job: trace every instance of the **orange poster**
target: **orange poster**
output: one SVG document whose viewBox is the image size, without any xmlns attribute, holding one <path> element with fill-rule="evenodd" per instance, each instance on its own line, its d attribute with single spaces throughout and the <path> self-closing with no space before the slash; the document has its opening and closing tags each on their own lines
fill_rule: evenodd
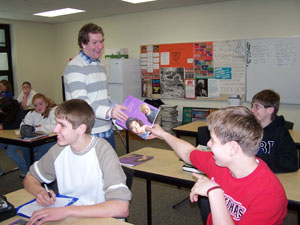
<svg viewBox="0 0 300 225">
<path fill-rule="evenodd" d="M 189 68 L 193 68 L 194 50 L 194 44 L 192 43 L 184 43 L 180 44 L 176 43 L 177 44 L 161 44 L 159 45 L 160 59 L 160 67 L 178 67 Z"/>
</svg>

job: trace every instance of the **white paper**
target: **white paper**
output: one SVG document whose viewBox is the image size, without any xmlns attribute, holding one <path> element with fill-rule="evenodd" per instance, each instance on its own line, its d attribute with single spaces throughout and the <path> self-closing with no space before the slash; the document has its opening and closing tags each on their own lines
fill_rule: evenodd
<svg viewBox="0 0 300 225">
<path fill-rule="evenodd" d="M 37 204 L 36 200 L 35 200 L 32 202 L 21 207 L 17 212 L 18 214 L 22 214 L 28 217 L 31 217 L 32 213 L 37 210 L 45 208 L 63 207 L 67 206 L 69 203 L 73 201 L 73 198 L 58 197 L 58 195 L 54 204 L 47 207 L 44 207 Z"/>
<path fill-rule="evenodd" d="M 161 65 L 169 65 L 170 63 L 170 53 L 168 52 L 162 52 L 161 55 Z"/>
</svg>

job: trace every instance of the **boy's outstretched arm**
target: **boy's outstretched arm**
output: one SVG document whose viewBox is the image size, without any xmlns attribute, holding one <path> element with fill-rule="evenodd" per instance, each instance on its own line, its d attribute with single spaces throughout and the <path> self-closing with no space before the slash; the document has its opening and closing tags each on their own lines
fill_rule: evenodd
<svg viewBox="0 0 300 225">
<path fill-rule="evenodd" d="M 186 162 L 186 163 L 191 164 L 190 158 L 190 154 L 194 149 L 195 151 L 195 147 L 189 143 L 170 134 L 165 131 L 157 124 L 155 124 L 152 129 L 148 130 L 152 133 L 146 138 L 149 139 L 159 138 L 165 141 L 176 153 L 180 158 Z"/>
</svg>

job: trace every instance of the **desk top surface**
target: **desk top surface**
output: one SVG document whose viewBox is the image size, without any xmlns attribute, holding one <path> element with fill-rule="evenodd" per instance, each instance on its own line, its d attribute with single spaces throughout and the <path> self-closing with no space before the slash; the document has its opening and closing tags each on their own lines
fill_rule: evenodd
<svg viewBox="0 0 300 225">
<path fill-rule="evenodd" d="M 156 148 L 146 147 L 139 150 L 129 153 L 130 154 L 134 153 L 139 154 L 145 155 L 154 156 L 153 159 L 150 160 L 138 165 L 133 167 L 128 167 L 134 170 L 139 171 L 151 173 L 159 175 L 171 177 L 186 180 L 195 181 L 195 179 L 193 179 L 192 173 L 182 171 L 182 165 L 184 165 L 184 162 L 180 160 L 179 159 L 175 152 L 171 150 L 162 149 Z"/>
<path fill-rule="evenodd" d="M 136 166 L 130 167 L 134 170 L 142 171 L 152 173 L 159 174 L 164 176 L 177 178 L 182 179 L 195 181 L 195 178 L 193 178 L 192 173 L 182 171 L 182 165 L 185 164 L 181 161 L 179 161 L 179 158 L 174 151 L 156 148 L 147 147 L 130 153 L 130 154 L 134 153 L 154 156 L 154 158 L 150 160 Z M 298 172 L 288 173 L 276 174 L 283 186 L 286 192 L 288 199 L 300 202 L 300 170 L 296 171 Z"/>
<path fill-rule="evenodd" d="M 0 130 L 0 138 L 4 138 L 8 139 L 19 140 L 20 136 L 19 129 L 15 129 L 17 130 Z M 49 137 L 56 136 L 56 134 L 55 133 L 51 133 L 47 136 L 45 137 Z M 34 140 L 36 140 L 35 138 Z"/>
<path fill-rule="evenodd" d="M 175 128 L 173 128 L 173 130 L 178 131 L 185 131 L 198 132 L 198 127 L 203 126 L 207 126 L 207 121 L 195 121 L 193 122 L 179 126 Z"/>
<path fill-rule="evenodd" d="M 205 121 L 196 121 L 191 123 L 179 126 L 172 129 L 176 132 L 177 131 L 182 131 L 193 132 L 197 133 L 198 131 L 198 127 L 203 126 L 207 126 L 207 122 Z M 289 130 L 290 134 L 293 139 L 295 143 L 300 143 L 300 130 Z"/>
<path fill-rule="evenodd" d="M 47 224 L 60 225 L 68 224 L 77 225 L 88 224 L 92 225 L 94 224 L 101 225 L 124 225 L 128 224 L 129 225 L 129 223 L 123 222 L 119 220 L 112 218 L 68 218 L 62 221 L 52 222 L 45 223 Z M 35 197 L 29 193 L 24 189 L 21 189 L 16 191 L 9 193 L 5 195 L 10 203 L 11 203 L 16 207 L 17 207 L 33 199 Z M 7 220 L 0 222 L 0 225 L 6 225 L 18 219 L 19 218 L 23 218 L 24 220 L 24 217 L 16 216 Z"/>
</svg>

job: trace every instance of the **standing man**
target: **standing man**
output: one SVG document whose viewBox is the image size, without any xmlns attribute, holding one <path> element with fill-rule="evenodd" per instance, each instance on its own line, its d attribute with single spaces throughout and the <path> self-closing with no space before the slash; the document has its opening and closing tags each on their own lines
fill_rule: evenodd
<svg viewBox="0 0 300 225">
<path fill-rule="evenodd" d="M 263 137 L 262 141 L 260 145 L 260 149 L 257 155 L 260 158 L 265 161 L 272 171 L 276 173 L 280 173 L 293 172 L 298 170 L 298 164 L 297 151 L 296 146 L 287 129 L 285 126 L 285 121 L 283 116 L 277 116 L 278 111 L 280 103 L 280 97 L 277 93 L 272 90 L 263 90 L 255 95 L 252 99 L 252 112 L 260 122 L 263 128 Z"/>
<path fill-rule="evenodd" d="M 111 119 L 117 119 L 122 121 L 126 121 L 128 117 L 122 110 L 127 110 L 127 107 L 112 103 L 108 95 L 107 86 L 107 80 L 105 68 L 104 66 L 100 64 L 100 57 L 104 48 L 104 34 L 102 28 L 95 24 L 90 23 L 83 26 L 80 30 L 78 36 L 78 44 L 80 48 L 79 54 L 70 61 L 64 71 L 64 80 L 66 100 L 73 99 L 83 99 L 92 107 L 95 113 L 95 122 L 92 131 L 92 135 L 106 139 L 112 146 L 115 150 L 115 142 L 112 127 Z"/>
</svg>

